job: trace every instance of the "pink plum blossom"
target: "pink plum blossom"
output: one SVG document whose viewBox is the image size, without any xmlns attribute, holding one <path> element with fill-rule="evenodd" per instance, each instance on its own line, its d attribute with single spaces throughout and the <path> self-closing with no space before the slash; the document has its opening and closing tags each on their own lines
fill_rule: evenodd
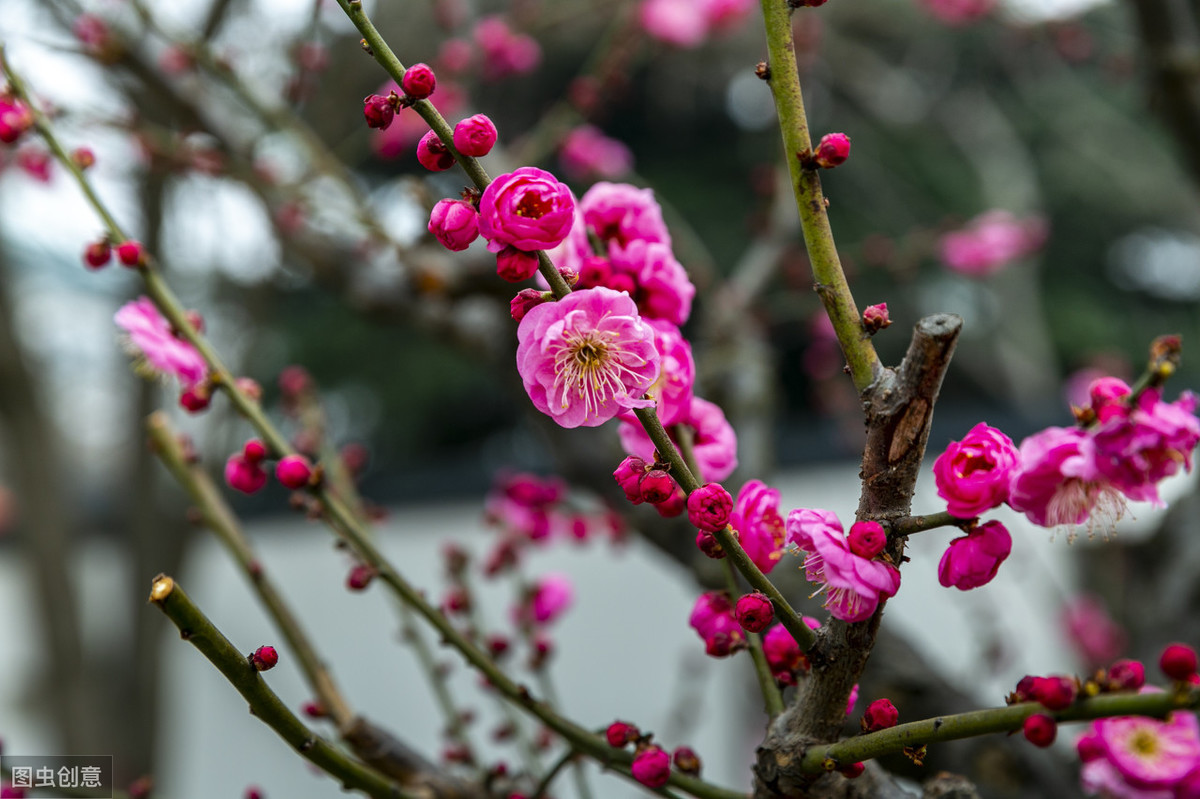
<svg viewBox="0 0 1200 799">
<path fill-rule="evenodd" d="M 1025 439 L 1020 446 L 1020 466 L 1013 474 L 1010 485 L 1009 504 L 1035 524 L 1046 527 L 1083 524 L 1097 511 L 1114 521 L 1124 513 L 1125 500 L 1111 483 L 1101 475 L 1095 462 L 1094 442 L 1087 432 L 1076 428 L 1051 427 Z"/>
<path fill-rule="evenodd" d="M 542 53 L 540 45 L 531 36 L 513 32 L 503 18 L 494 14 L 480 19 L 473 30 L 473 36 L 483 55 L 483 72 L 485 79 L 497 81 L 513 76 L 528 73 L 537 67 L 541 60 Z"/>
<path fill-rule="evenodd" d="M 630 767 L 633 777 L 639 782 L 651 788 L 661 788 L 669 782 L 671 759 L 667 752 L 656 745 L 651 744 L 643 746 L 637 750 Z"/>
<path fill-rule="evenodd" d="M 135 353 L 143 357 L 147 365 L 158 374 L 175 376 L 186 389 L 203 381 L 208 373 L 207 365 L 201 355 L 192 345 L 175 334 L 169 322 L 164 318 L 150 299 L 144 296 L 119 308 L 114 318 L 115 323 L 127 333 L 129 342 Z"/>
<path fill-rule="evenodd" d="M 625 271 L 635 276 L 636 286 L 635 298 L 642 313 L 651 318 L 663 319 L 677 325 L 683 325 L 690 315 L 692 301 L 696 291 L 683 267 L 675 258 L 668 243 L 634 240 L 623 246 L 615 242 L 610 245 L 610 259 L 614 268 L 619 271 Z"/>
<path fill-rule="evenodd" d="M 1161 402 L 1159 390 L 1150 387 L 1140 395 L 1134 408 L 1111 404 L 1100 409 L 1109 411 L 1107 419 L 1092 431 L 1095 448 L 1095 462 L 1100 473 L 1131 499 L 1162 504 L 1157 488 L 1157 482 L 1176 473 L 1181 466 L 1190 471 L 1193 451 L 1200 439 L 1200 419 L 1196 418 L 1197 396 L 1187 391 L 1174 403 Z"/>
<path fill-rule="evenodd" d="M 34 117 L 29 107 L 17 99 L 0 95 L 0 142 L 11 144 L 17 141 L 25 131 L 32 127 L 34 123 Z"/>
<path fill-rule="evenodd" d="M 579 205 L 586 224 L 600 239 L 625 245 L 634 240 L 660 242 L 670 245 L 671 239 L 652 189 L 641 189 L 628 184 L 605 182 L 599 182 L 592 186 L 580 200 Z"/>
<path fill-rule="evenodd" d="M 473 157 L 481 157 L 487 155 L 496 143 L 498 134 L 495 124 L 485 114 L 477 114 L 460 121 L 456 124 L 453 133 L 453 139 L 455 147 L 462 154 Z"/>
<path fill-rule="evenodd" d="M 1040 249 L 1046 238 L 1045 222 L 1034 216 L 1021 221 L 1007 211 L 994 210 L 981 215 L 970 221 L 963 229 L 946 234 L 940 241 L 940 254 L 945 265 L 953 271 L 972 277 L 986 277 L 1000 270 L 1010 263 Z"/>
<path fill-rule="evenodd" d="M 1065 604 L 1060 613 L 1061 624 L 1068 638 L 1087 666 L 1098 667 L 1109 664 L 1124 651 L 1127 641 L 1127 633 L 1109 614 L 1099 597 L 1084 594 L 1073 598 Z"/>
<path fill-rule="evenodd" d="M 690 0 L 644 0 L 639 7 L 638 17 L 642 26 L 649 35 L 661 42 L 683 48 L 691 48 L 700 45 L 708 34 L 708 21 L 700 4 Z"/>
<path fill-rule="evenodd" d="M 591 125 L 582 125 L 568 132 L 564 139 L 558 155 L 565 173 L 574 180 L 600 178 L 611 179 L 621 177 L 633 168 L 633 156 L 628 147 L 620 141 L 606 136 L 597 128 Z"/>
<path fill-rule="evenodd" d="M 1011 552 L 1011 537 L 1007 530 L 1000 522 L 990 521 L 976 527 L 965 536 L 954 539 L 941 558 L 938 569 L 939 582 L 945 587 L 954 587 L 964 591 L 979 587 L 989 582 L 996 576 L 999 566 Z"/>
<path fill-rule="evenodd" d="M 1011 439 L 999 430 L 981 422 L 971 429 L 961 442 L 952 442 L 934 463 L 934 473 L 938 494 L 947 501 L 949 513 L 959 518 L 971 518 L 1002 504 L 1007 500 L 1010 480 L 1018 465 L 1019 454 Z"/>
<path fill-rule="evenodd" d="M 692 404 L 695 375 L 695 366 L 690 343 L 683 337 L 676 325 L 662 320 L 643 318 L 645 322 L 653 328 L 655 333 L 655 345 L 660 355 L 661 363 L 659 376 L 648 391 L 655 400 L 657 413 L 663 425 L 668 427 L 686 419 Z M 622 421 L 637 422 L 633 412 L 623 412 L 618 416 Z"/>
<path fill-rule="evenodd" d="M 689 624 L 705 642 L 706 653 L 714 657 L 725 657 L 743 646 L 745 642 L 744 632 L 736 620 L 733 606 L 727 594 L 720 591 L 711 591 L 703 594 L 697 599 L 689 618 Z"/>
<path fill-rule="evenodd" d="M 530 309 L 518 326 L 517 367 L 534 406 L 564 427 L 599 426 L 624 409 L 653 406 L 653 401 L 641 397 L 657 378 L 661 359 L 654 345 L 654 330 L 639 318 L 634 302 L 626 295 L 600 287 L 573 292 L 557 302 L 548 302 Z"/>
<path fill-rule="evenodd" d="M 735 432 L 718 405 L 694 396 L 689 411 L 682 421 L 694 430 L 693 449 L 699 471 L 698 479 L 720 481 L 729 476 L 737 466 L 737 441 Z M 626 453 L 647 460 L 654 460 L 654 445 L 639 423 L 622 421 L 618 429 L 621 444 Z"/>
<path fill-rule="evenodd" d="M 826 592 L 825 608 L 835 617 L 850 623 L 864 621 L 873 615 L 880 602 L 895 595 L 900 585 L 900 571 L 892 564 L 856 555 L 850 548 L 842 526 L 836 515 L 830 511 L 815 509 L 797 509 L 790 512 L 786 521 L 787 539 L 806 554 L 804 566 L 808 582 L 824 584 Z"/>
<path fill-rule="evenodd" d="M 763 573 L 770 573 L 782 557 L 785 540 L 784 522 L 779 512 L 780 495 L 778 490 L 769 487 L 761 481 L 753 480 L 746 483 L 738 493 L 729 522 L 738 535 L 739 542 L 750 558 Z"/>
<path fill-rule="evenodd" d="M 428 125 L 415 110 L 410 108 L 396 111 L 393 123 L 385 130 L 373 130 L 370 142 L 372 150 L 378 158 L 389 160 L 398 158 L 413 148 L 429 130 Z M 448 81 L 442 81 L 438 87 L 437 107 L 448 118 L 456 116 L 465 109 L 467 97 L 462 88 Z M 393 92 L 398 94 L 402 92 L 401 87 L 392 80 L 377 88 L 376 94 L 386 97 Z"/>
<path fill-rule="evenodd" d="M 807 671 L 809 667 L 808 660 L 793 637 L 782 624 L 775 624 L 763 636 L 762 642 L 765 657 L 774 677 L 780 682 L 789 685 L 795 685 L 798 671 Z M 812 630 L 820 629 L 820 622 L 815 618 L 803 616 L 802 621 Z"/>
<path fill-rule="evenodd" d="M 498 252 L 508 245 L 528 251 L 552 248 L 560 244 L 570 231 L 575 218 L 575 202 L 570 190 L 550 173 L 535 167 L 521 167 L 514 171 L 497 177 L 484 191 L 480 199 L 480 232 L 489 241 L 488 250 Z"/>
<path fill-rule="evenodd" d="M 428 229 L 443 246 L 452 251 L 463 251 L 479 236 L 478 221 L 478 214 L 472 204 L 463 200 L 444 199 L 437 202 L 431 212 Z"/>
<path fill-rule="evenodd" d="M 533 621 L 539 624 L 548 624 L 560 616 L 572 603 L 574 596 L 572 583 L 566 576 L 559 574 L 547 574 L 536 583 L 529 601 L 529 608 Z"/>
<path fill-rule="evenodd" d="M 1172 799 L 1177 796 L 1176 790 L 1200 768 L 1200 725 L 1193 713 L 1181 711 L 1170 714 L 1165 721 L 1140 716 L 1114 717 L 1096 720 L 1076 745 L 1084 762 L 1080 781 L 1085 791 L 1110 797 L 1127 797 L 1131 799 Z"/>
</svg>

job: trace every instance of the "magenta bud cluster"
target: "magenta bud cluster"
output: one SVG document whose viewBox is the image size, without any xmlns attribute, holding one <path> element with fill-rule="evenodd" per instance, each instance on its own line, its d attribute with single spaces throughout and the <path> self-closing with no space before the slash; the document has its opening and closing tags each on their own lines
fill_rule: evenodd
<svg viewBox="0 0 1200 799">
<path fill-rule="evenodd" d="M 862 318 L 863 326 L 868 335 L 872 335 L 881 330 L 891 325 L 891 321 L 889 317 L 887 304 L 886 302 L 869 306 L 864 310 Z"/>
<path fill-rule="evenodd" d="M 641 737 L 641 733 L 635 725 L 618 720 L 609 725 L 606 731 L 606 738 L 609 745 L 617 748 L 621 748 Z"/>
<path fill-rule="evenodd" d="M 614 478 L 621 487 L 628 499 L 635 505 L 646 502 L 657 505 L 674 499 L 676 484 L 665 470 L 649 465 L 641 458 L 634 456 L 627 456 L 613 473 Z"/>
<path fill-rule="evenodd" d="M 735 605 L 734 612 L 735 619 L 741 627 L 749 632 L 758 633 L 769 627 L 774 618 L 774 607 L 766 595 L 756 591 L 740 597 Z"/>
<path fill-rule="evenodd" d="M 1139 690 L 1145 683 L 1145 665 L 1139 661 L 1127 659 L 1122 659 L 1113 663 L 1107 671 L 1108 687 L 1112 690 Z"/>
</svg>

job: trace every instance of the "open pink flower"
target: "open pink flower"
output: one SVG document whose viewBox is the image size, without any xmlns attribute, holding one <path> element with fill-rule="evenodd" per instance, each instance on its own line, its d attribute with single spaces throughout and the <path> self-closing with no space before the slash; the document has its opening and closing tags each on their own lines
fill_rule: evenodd
<svg viewBox="0 0 1200 799">
<path fill-rule="evenodd" d="M 496 82 L 512 76 L 530 72 L 540 63 L 542 55 L 541 47 L 536 40 L 525 34 L 514 32 L 500 15 L 492 15 L 480 19 L 473 30 L 473 36 L 483 55 L 484 78 Z"/>
<path fill-rule="evenodd" d="M 994 210 L 974 218 L 963 229 L 943 235 L 940 247 L 942 260 L 950 270 L 972 277 L 986 277 L 1002 269 L 1010 263 L 1039 249 L 1046 239 L 1045 222 L 1035 217 L 1019 220 L 1007 211 Z M 949 5 L 961 4 L 960 0 L 955 0 Z M 942 6 L 947 6 L 946 0 L 939 0 Z"/>
<path fill-rule="evenodd" d="M 484 191 L 480 199 L 479 231 L 488 241 L 488 251 L 498 252 L 510 245 L 518 249 L 529 251 L 554 248 L 566 238 L 575 220 L 575 202 L 570 190 L 550 173 L 534 167 L 521 167 L 514 171 L 497 177 Z"/>
<path fill-rule="evenodd" d="M 1081 775 L 1081 781 L 1085 790 L 1115 797 L 1135 797 L 1139 799 L 1171 798 L 1177 796 L 1175 789 L 1200 767 L 1200 727 L 1194 714 L 1180 711 L 1170 714 L 1166 722 L 1146 717 L 1115 717 L 1095 720 L 1077 745 L 1085 761 Z"/>
<path fill-rule="evenodd" d="M 633 168 L 633 156 L 628 147 L 620 141 L 606 136 L 597 128 L 591 125 L 583 125 L 568 132 L 564 138 L 559 154 L 559 159 L 568 177 L 577 180 L 600 178 L 611 179 L 623 176 Z"/>
<path fill-rule="evenodd" d="M 737 441 L 735 432 L 718 405 L 698 397 L 693 397 L 688 413 L 681 421 L 694 430 L 693 450 L 700 473 L 697 477 L 705 481 L 720 481 L 729 476 L 737 466 Z M 655 447 L 639 422 L 622 422 L 618 429 L 621 445 L 627 454 L 652 461 Z"/>
<path fill-rule="evenodd" d="M 778 490 L 769 487 L 761 481 L 753 480 L 746 483 L 738 493 L 729 522 L 737 533 L 740 544 L 758 568 L 768 574 L 782 558 L 785 540 L 784 522 L 779 512 L 780 495 Z"/>
<path fill-rule="evenodd" d="M 1107 419 L 1092 431 L 1096 465 L 1100 473 L 1131 499 L 1162 504 L 1156 483 L 1178 471 L 1181 466 L 1190 471 L 1193 451 L 1200 440 L 1200 419 L 1196 418 L 1197 397 L 1187 391 L 1174 403 L 1162 403 L 1159 390 L 1152 388 L 1142 392 L 1135 407 L 1122 409 L 1112 403 L 1099 409 L 1107 412 Z"/>
<path fill-rule="evenodd" d="M 1077 428 L 1051 427 L 1025 439 L 1020 446 L 1020 466 L 1013 474 L 1010 485 L 1009 504 L 1035 524 L 1046 527 L 1081 524 L 1088 521 L 1096 511 L 1114 521 L 1124 513 L 1125 501 L 1118 491 L 1099 471 L 1095 462 L 1094 442 L 1088 433 Z"/>
<path fill-rule="evenodd" d="M 986 584 L 996 576 L 999 566 L 1011 552 L 1011 537 L 1006 528 L 998 521 L 990 521 L 975 528 L 965 536 L 954 539 L 941 558 L 938 569 L 939 582 L 945 587 L 955 587 L 961 590 L 970 590 Z"/>
<path fill-rule="evenodd" d="M 690 315 L 692 301 L 696 291 L 685 270 L 674 256 L 668 243 L 636 239 L 623 246 L 617 242 L 611 243 L 609 252 L 611 263 L 616 271 L 630 273 L 636 282 L 635 298 L 642 313 L 649 318 L 663 319 L 677 325 L 683 325 Z"/>
<path fill-rule="evenodd" d="M 629 184 L 605 182 L 599 182 L 592 186 L 580 199 L 579 206 L 586 224 L 600 239 L 625 245 L 634 240 L 661 242 L 670 245 L 671 239 L 662 216 L 662 211 L 651 189 L 641 189 Z"/>
<path fill-rule="evenodd" d="M 959 518 L 972 518 L 1007 501 L 1011 476 L 1018 466 L 1019 457 L 1017 449 L 1009 438 L 999 430 L 981 422 L 971 429 L 961 442 L 952 442 L 934 463 L 934 473 L 938 494 L 947 501 L 949 513 Z"/>
<path fill-rule="evenodd" d="M 835 617 L 850 623 L 864 621 L 873 615 L 881 601 L 894 596 L 900 585 L 900 572 L 895 566 L 880 560 L 863 558 L 851 551 L 841 523 L 833 512 L 816 509 L 797 509 L 790 512 L 786 521 L 787 538 L 807 555 L 804 564 L 807 581 L 824 584 L 826 592 L 825 608 Z"/>
<path fill-rule="evenodd" d="M 658 376 L 660 357 L 654 343 L 654 330 L 639 318 L 633 299 L 604 287 L 573 292 L 557 302 L 544 303 L 529 310 L 518 326 L 517 367 L 534 406 L 564 427 L 597 426 L 617 415 L 622 409 L 653 406 L 653 401 L 641 398 Z"/>
<path fill-rule="evenodd" d="M 207 365 L 199 353 L 190 343 L 175 335 L 169 322 L 163 317 L 150 299 L 144 296 L 123 306 L 116 313 L 114 320 L 128 335 L 131 346 L 144 358 L 147 365 L 159 374 L 176 376 L 185 389 L 191 388 L 205 379 L 208 372 Z"/>
</svg>

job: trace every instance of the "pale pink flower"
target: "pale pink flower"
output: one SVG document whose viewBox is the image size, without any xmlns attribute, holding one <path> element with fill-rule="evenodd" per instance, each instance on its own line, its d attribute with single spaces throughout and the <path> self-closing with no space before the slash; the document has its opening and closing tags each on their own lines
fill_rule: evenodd
<svg viewBox="0 0 1200 799">
<path fill-rule="evenodd" d="M 580 210 L 588 227 L 603 241 L 615 241 L 623 245 L 638 239 L 664 243 L 670 246 L 671 238 L 662 216 L 662 209 L 654 198 L 653 189 L 641 189 L 628 184 L 605 182 L 595 183 L 579 201 Z"/>
<path fill-rule="evenodd" d="M 656 410 L 660 420 L 665 427 L 684 421 L 688 415 L 692 404 L 695 375 L 695 366 L 690 343 L 684 338 L 676 325 L 662 320 L 643 318 L 655 331 L 655 345 L 660 355 L 660 374 L 648 392 L 656 400 Z M 636 418 L 631 411 L 619 413 L 621 421 L 636 422 Z"/>
<path fill-rule="evenodd" d="M 575 218 L 575 202 L 570 190 L 550 173 L 535 167 L 522 167 L 498 177 L 483 191 L 479 205 L 480 214 L 479 231 L 488 241 L 488 251 L 498 252 L 510 245 L 521 250 L 531 251 L 555 247 L 567 237 Z"/>
<path fill-rule="evenodd" d="M 779 512 L 780 495 L 778 490 L 769 487 L 761 481 L 753 480 L 746 483 L 738 493 L 729 522 L 737 533 L 740 544 L 754 563 L 764 573 L 769 573 L 781 559 L 784 550 L 785 536 L 784 522 Z"/>
<path fill-rule="evenodd" d="M 540 62 L 542 53 L 540 45 L 531 36 L 513 32 L 501 16 L 492 15 L 480 19 L 473 31 L 473 36 L 483 55 L 483 74 L 486 79 L 496 81 L 533 71 Z"/>
<path fill-rule="evenodd" d="M 625 408 L 650 407 L 654 401 L 641 398 L 657 377 L 661 359 L 654 345 L 654 330 L 639 318 L 634 302 L 626 295 L 601 287 L 573 292 L 560 300 L 531 308 L 518 326 L 517 366 L 533 404 L 563 427 L 599 426 Z"/>
<path fill-rule="evenodd" d="M 1197 396 L 1185 391 L 1175 403 L 1161 402 L 1159 390 L 1151 388 L 1143 392 L 1132 409 L 1116 401 L 1100 409 L 1110 411 L 1107 420 L 1092 430 L 1096 465 L 1100 473 L 1131 499 L 1162 505 L 1157 488 L 1157 482 L 1176 473 L 1181 466 L 1190 472 L 1193 451 L 1200 440 L 1200 419 L 1196 418 Z"/>
<path fill-rule="evenodd" d="M 1020 466 L 1012 475 L 1008 502 L 1016 510 L 1024 513 L 1032 523 L 1046 527 L 1083 524 L 1097 511 L 1111 521 L 1120 518 L 1125 509 L 1125 500 L 1111 483 L 1100 474 L 1096 464 L 1094 442 L 1088 433 L 1077 428 L 1051 427 L 1025 439 L 1020 446 Z"/>
<path fill-rule="evenodd" d="M 964 591 L 976 588 L 988 583 L 996 576 L 999 566 L 1010 555 L 1012 543 L 1010 534 L 999 521 L 990 521 L 976 527 L 965 536 L 953 539 L 941 559 L 938 569 L 939 582 L 945 587 L 954 587 Z"/>
<path fill-rule="evenodd" d="M 850 623 L 864 621 L 873 615 L 881 601 L 894 596 L 900 585 L 900 572 L 894 565 L 880 560 L 862 558 L 851 551 L 841 524 L 834 512 L 816 509 L 797 509 L 790 512 L 786 521 L 788 540 L 807 554 L 804 565 L 807 581 L 824 584 L 826 592 L 825 608 L 835 617 Z"/>
<path fill-rule="evenodd" d="M 996 4 L 996 0 L 921 0 L 921 4 L 926 10 L 940 21 L 950 26 L 962 26 L 975 21 L 989 14 Z"/>
<path fill-rule="evenodd" d="M 737 441 L 735 432 L 718 405 L 694 396 L 688 414 L 682 421 L 694 430 L 693 451 L 700 474 L 695 476 L 702 481 L 720 481 L 729 476 L 737 466 Z M 621 445 L 627 454 L 647 460 L 653 460 L 655 446 L 638 422 L 622 422 L 618 429 Z"/>
<path fill-rule="evenodd" d="M 620 141 L 606 136 L 597 128 L 591 125 L 582 125 L 568 132 L 564 138 L 559 154 L 560 161 L 566 174 L 574 180 L 601 178 L 611 179 L 621 177 L 633 168 L 633 156 L 628 147 Z"/>
<path fill-rule="evenodd" d="M 560 616 L 572 603 L 574 596 L 572 583 L 566 576 L 559 574 L 547 574 L 538 581 L 533 590 L 529 603 L 532 619 L 539 624 L 548 624 Z"/>
<path fill-rule="evenodd" d="M 971 518 L 1004 503 L 1008 497 L 1010 480 L 1019 463 L 1018 451 L 1012 441 L 1004 433 L 981 422 L 971 429 L 960 442 L 952 442 L 936 460 L 933 467 L 938 495 L 947 501 L 949 513 L 959 518 Z"/>
<path fill-rule="evenodd" d="M 648 34 L 661 42 L 683 48 L 690 48 L 701 45 L 708 34 L 708 22 L 700 4 L 691 0 L 643 0 L 639 10 L 639 21 Z"/>
<path fill-rule="evenodd" d="M 1035 217 L 1019 220 L 1008 211 L 989 211 L 973 219 L 961 230 L 949 233 L 942 237 L 940 245 L 941 258 L 947 267 L 956 272 L 973 277 L 987 277 L 1010 263 L 1039 249 L 1046 239 L 1045 222 Z"/>
<path fill-rule="evenodd" d="M 1067 637 L 1088 667 L 1102 667 L 1112 663 L 1125 649 L 1127 638 L 1125 630 L 1110 616 L 1101 600 L 1093 595 L 1078 595 L 1066 603 L 1061 611 L 1060 620 Z"/>
<path fill-rule="evenodd" d="M 696 290 L 687 275 L 686 271 L 673 255 L 670 244 L 638 239 L 622 245 L 617 242 L 610 243 L 609 256 L 615 271 L 629 273 L 635 276 L 636 288 L 635 298 L 642 313 L 648 317 L 662 319 L 677 325 L 683 325 L 690 316 L 691 306 Z"/>
<path fill-rule="evenodd" d="M 1095 720 L 1077 745 L 1085 762 L 1080 776 L 1085 791 L 1109 797 L 1127 797 L 1131 799 L 1172 799 L 1177 795 L 1175 790 L 1200 766 L 1200 725 L 1193 713 L 1180 711 L 1170 714 L 1166 722 L 1146 717 L 1114 717 Z"/>
<path fill-rule="evenodd" d="M 169 322 L 163 317 L 150 299 L 144 296 L 119 308 L 114 318 L 115 323 L 128 334 L 130 344 L 134 349 L 157 374 L 176 376 L 185 388 L 191 388 L 205 379 L 208 373 L 207 365 L 201 355 L 190 343 L 175 335 Z"/>
</svg>

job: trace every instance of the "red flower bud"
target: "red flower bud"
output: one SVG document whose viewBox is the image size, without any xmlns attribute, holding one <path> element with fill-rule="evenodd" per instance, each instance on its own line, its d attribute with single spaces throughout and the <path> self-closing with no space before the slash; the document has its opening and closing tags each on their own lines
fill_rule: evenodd
<svg viewBox="0 0 1200 799">
<path fill-rule="evenodd" d="M 265 645 L 255 650 L 249 657 L 250 664 L 258 671 L 265 671 L 274 667 L 278 661 L 278 654 L 274 647 Z"/>
<path fill-rule="evenodd" d="M 881 552 L 887 543 L 887 537 L 881 525 L 875 521 L 858 521 L 852 525 L 848 535 L 848 541 L 849 547 L 853 553 L 867 559 L 873 558 Z"/>
<path fill-rule="evenodd" d="M 433 70 L 426 64 L 418 63 L 409 67 L 402 77 L 401 86 L 407 97 L 413 100 L 420 100 L 429 97 L 434 91 L 436 87 L 436 77 Z"/>
<path fill-rule="evenodd" d="M 767 596 L 757 591 L 745 595 L 739 598 L 735 607 L 735 619 L 742 628 L 750 632 L 757 633 L 763 631 L 772 623 L 774 615 L 774 608 Z"/>
<path fill-rule="evenodd" d="M 850 152 L 851 144 L 849 137 L 842 133 L 831 133 L 825 135 L 820 141 L 813 155 L 813 161 L 816 166 L 827 169 L 839 166 L 847 160 Z"/>
<path fill-rule="evenodd" d="M 1057 725 L 1054 719 L 1044 714 L 1035 714 L 1025 719 L 1023 726 L 1023 733 L 1027 740 L 1039 747 L 1049 747 L 1054 741 L 1056 737 Z"/>
<path fill-rule="evenodd" d="M 866 710 L 861 721 L 862 732 L 872 732 L 896 726 L 898 722 L 898 711 L 890 700 L 882 698 L 871 703 Z"/>
<path fill-rule="evenodd" d="M 1180 681 L 1186 681 L 1197 672 L 1197 653 L 1193 648 L 1181 643 L 1172 643 L 1165 648 L 1160 659 L 1160 668 L 1165 675 L 1173 680 Z"/>
</svg>

